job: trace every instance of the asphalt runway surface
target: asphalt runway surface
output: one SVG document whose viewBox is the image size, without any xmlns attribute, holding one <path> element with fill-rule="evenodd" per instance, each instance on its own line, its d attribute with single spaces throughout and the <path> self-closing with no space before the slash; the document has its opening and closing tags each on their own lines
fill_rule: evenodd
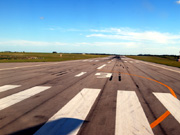
<svg viewBox="0 0 180 135">
<path fill-rule="evenodd" d="M 105 58 L 97 58 L 93 59 L 58 62 L 26 63 L 0 63 L 0 135 L 56 135 L 63 135 L 68 134 L 77 135 L 180 135 L 180 69 L 163 65 L 135 60 L 121 56 L 113 56 Z"/>
</svg>

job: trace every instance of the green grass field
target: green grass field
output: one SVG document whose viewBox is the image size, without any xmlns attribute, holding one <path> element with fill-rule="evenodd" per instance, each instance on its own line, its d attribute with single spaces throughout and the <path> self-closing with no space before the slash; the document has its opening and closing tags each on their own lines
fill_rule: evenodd
<svg viewBox="0 0 180 135">
<path fill-rule="evenodd" d="M 23 53 L 17 52 L 0 52 L 0 63 L 11 62 L 51 62 L 62 61 L 73 60 L 84 59 L 95 58 L 102 57 L 106 57 L 109 55 L 96 55 L 84 54 L 86 55 L 80 54 L 75 54 L 63 53 L 61 58 L 60 56 L 60 53 L 25 53 L 21 52 Z"/>
<path fill-rule="evenodd" d="M 151 62 L 162 64 L 170 66 L 179 67 L 180 69 L 180 62 L 177 62 L 175 57 L 174 59 L 172 56 L 127 56 L 127 57 L 140 60 Z"/>
</svg>

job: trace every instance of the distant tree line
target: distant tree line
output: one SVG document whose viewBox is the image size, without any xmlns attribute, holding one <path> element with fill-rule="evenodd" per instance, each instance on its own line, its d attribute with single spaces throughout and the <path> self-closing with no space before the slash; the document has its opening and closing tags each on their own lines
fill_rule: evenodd
<svg viewBox="0 0 180 135">
<path fill-rule="evenodd" d="M 116 54 L 112 54 L 100 53 L 64 53 L 67 54 L 81 54 L 94 55 L 114 55 Z M 59 53 L 55 51 L 54 51 L 51 53 Z M 59 52 L 62 53 L 64 52 Z"/>
</svg>

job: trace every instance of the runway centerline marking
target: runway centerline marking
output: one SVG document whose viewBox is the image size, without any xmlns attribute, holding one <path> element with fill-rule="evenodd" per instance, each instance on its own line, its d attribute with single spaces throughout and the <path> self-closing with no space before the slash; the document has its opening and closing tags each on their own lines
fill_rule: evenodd
<svg viewBox="0 0 180 135">
<path fill-rule="evenodd" d="M 144 112 L 136 94 L 134 91 L 124 91 L 118 90 L 117 96 L 116 111 L 116 122 L 115 131 L 115 135 L 153 135 L 153 132 L 151 128 Z"/>
<path fill-rule="evenodd" d="M 0 92 L 8 91 L 8 90 L 16 88 L 22 86 L 20 85 L 5 85 L 0 87 Z"/>
<path fill-rule="evenodd" d="M 96 74 L 97 78 L 110 78 L 112 75 L 112 73 L 96 73 L 95 76 Z"/>
<path fill-rule="evenodd" d="M 75 77 L 79 77 L 87 73 L 88 72 L 82 72 L 76 75 L 75 76 Z"/>
<path fill-rule="evenodd" d="M 73 135 L 77 135 L 79 131 L 81 126 L 85 120 L 90 110 L 99 94 L 101 90 L 102 89 L 98 89 L 84 88 L 72 99 L 61 109 L 53 116 L 33 135 L 46 135 L 44 134 L 55 135 L 55 134 L 64 135 L 69 134 Z M 71 128 L 76 127 L 73 129 Z"/>
<path fill-rule="evenodd" d="M 19 92 L 15 94 L 5 97 L 1 99 L 0 100 L 0 110 L 2 110 L 21 101 L 30 97 L 37 94 L 50 88 L 49 86 L 37 86 L 23 91 L 21 92 Z"/>
<path fill-rule="evenodd" d="M 105 64 L 101 66 L 96 69 L 101 69 L 107 65 Z"/>
<path fill-rule="evenodd" d="M 153 92 L 153 93 L 158 99 L 165 107 L 175 118 L 180 124 L 180 101 L 169 93 L 163 93 Z"/>
</svg>

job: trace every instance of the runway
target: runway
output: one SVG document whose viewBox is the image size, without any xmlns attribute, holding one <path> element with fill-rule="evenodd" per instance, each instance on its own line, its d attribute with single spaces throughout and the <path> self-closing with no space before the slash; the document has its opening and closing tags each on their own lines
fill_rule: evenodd
<svg viewBox="0 0 180 135">
<path fill-rule="evenodd" d="M 22 63 L 0 63 L 0 135 L 48 135 L 64 135 L 68 134 L 75 135 L 180 135 L 180 69 L 163 65 L 131 59 L 124 56 L 109 56 L 111 57 L 59 62 Z"/>
</svg>

